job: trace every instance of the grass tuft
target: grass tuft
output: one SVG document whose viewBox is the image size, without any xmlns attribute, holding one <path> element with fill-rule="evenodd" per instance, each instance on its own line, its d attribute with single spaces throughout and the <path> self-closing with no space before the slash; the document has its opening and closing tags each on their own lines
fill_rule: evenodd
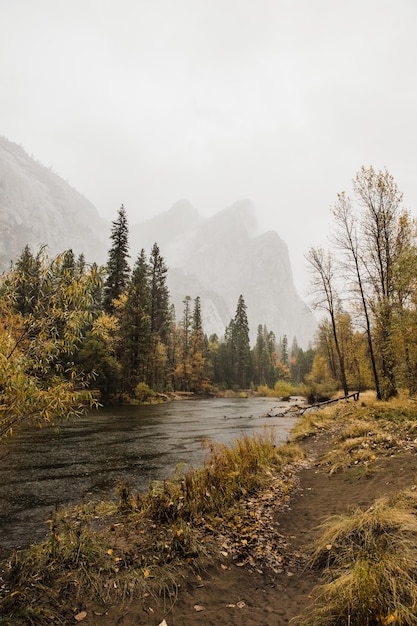
<svg viewBox="0 0 417 626">
<path fill-rule="evenodd" d="M 322 533 L 313 548 L 310 561 L 311 567 L 322 569 L 324 582 L 313 591 L 313 604 L 298 622 L 300 626 L 375 626 L 383 624 L 410 626 L 417 624 L 417 524 L 416 511 L 417 495 L 410 491 L 390 499 L 384 498 L 377 500 L 373 506 L 365 510 L 357 509 L 350 514 L 329 518 L 322 527 Z"/>
</svg>

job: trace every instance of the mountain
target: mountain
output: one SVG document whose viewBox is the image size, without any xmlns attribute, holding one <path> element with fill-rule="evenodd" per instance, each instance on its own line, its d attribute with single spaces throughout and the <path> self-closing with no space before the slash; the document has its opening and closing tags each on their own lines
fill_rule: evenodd
<svg viewBox="0 0 417 626">
<path fill-rule="evenodd" d="M 200 296 L 205 329 L 208 334 L 216 333 L 221 337 L 235 312 L 238 298 L 241 293 L 246 303 L 252 341 L 256 338 L 257 325 L 264 324 L 280 338 L 286 334 L 289 341 L 296 337 L 299 344 L 305 348 L 313 336 L 316 326 L 315 318 L 299 297 L 295 289 L 287 247 L 277 233 L 272 231 L 256 235 L 256 210 L 248 200 L 240 201 L 209 218 L 203 218 L 187 200 L 180 200 L 169 209 L 146 221 L 130 225 L 130 245 L 132 266 L 142 247 L 148 254 L 156 241 L 169 267 L 168 284 L 178 320 L 182 318 L 184 298 Z M 17 259 L 27 243 L 35 253 L 41 245 L 47 245 L 51 256 L 71 247 L 75 254 L 84 253 L 87 260 L 105 264 L 110 243 L 110 222 L 100 217 L 96 209 L 90 202 L 55 173 L 30 157 L 20 146 L 0 137 L 0 271 L 7 269 L 12 261 Z"/>
<path fill-rule="evenodd" d="M 249 200 L 240 201 L 207 219 L 202 218 L 187 200 L 182 200 L 167 211 L 141 224 L 131 226 L 131 250 L 143 248 L 148 251 L 156 240 L 170 269 L 168 280 L 172 300 L 175 306 L 177 319 L 181 319 L 185 295 L 201 297 L 204 326 L 208 334 L 217 333 L 220 337 L 234 315 L 239 295 L 243 295 L 246 305 L 252 340 L 256 338 L 257 326 L 264 323 L 279 338 L 287 335 L 289 341 L 296 337 L 300 346 L 307 346 L 316 329 L 316 320 L 295 289 L 287 246 L 275 231 L 270 231 L 256 236 L 256 211 Z"/>
<path fill-rule="evenodd" d="M 0 269 L 4 270 L 19 256 L 25 245 L 29 244 L 33 251 L 37 251 L 41 245 L 47 244 L 49 252 L 53 255 L 71 247 L 76 254 L 83 252 L 89 261 L 105 262 L 108 248 L 109 226 L 108 222 L 101 218 L 93 205 L 59 176 L 30 157 L 20 146 L 0 136 Z"/>
</svg>

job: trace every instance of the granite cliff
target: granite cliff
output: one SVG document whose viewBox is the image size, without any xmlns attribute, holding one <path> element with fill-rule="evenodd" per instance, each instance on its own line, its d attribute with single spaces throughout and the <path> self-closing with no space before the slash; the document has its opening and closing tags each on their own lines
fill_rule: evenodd
<svg viewBox="0 0 417 626">
<path fill-rule="evenodd" d="M 289 341 L 296 337 L 299 345 L 307 346 L 314 334 L 316 323 L 314 316 L 299 296 L 295 288 L 287 246 L 275 231 L 271 231 L 256 235 L 256 210 L 249 201 L 240 201 L 207 219 L 202 218 L 188 201 L 184 200 L 174 205 L 171 209 L 141 224 L 134 225 L 131 230 L 132 249 L 143 247 L 148 251 L 153 241 L 157 240 L 170 268 L 169 283 L 172 299 L 175 305 L 177 319 L 182 316 L 184 295 L 201 296 L 205 328 L 209 334 L 215 332 L 220 336 L 235 313 L 238 298 L 241 293 L 246 302 L 252 341 L 255 337 L 258 324 L 266 324 L 268 330 L 273 330 L 278 339 L 286 334 Z"/>
<path fill-rule="evenodd" d="M 175 306 L 177 319 L 182 317 L 184 296 L 200 296 L 205 327 L 207 334 L 217 333 L 220 337 L 234 314 L 239 295 L 243 294 L 246 304 L 252 339 L 256 337 L 257 324 L 265 324 L 279 338 L 286 334 L 290 342 L 295 336 L 299 344 L 306 347 L 313 336 L 316 325 L 315 318 L 296 292 L 287 247 L 277 233 L 272 231 L 256 235 L 256 210 L 249 201 L 240 201 L 209 218 L 203 218 L 187 200 L 181 200 L 169 210 L 141 223 L 130 223 L 130 247 L 132 264 L 142 247 L 148 254 L 156 241 L 169 267 L 168 281 L 172 300 Z M 11 261 L 16 260 L 27 243 L 35 253 L 44 244 L 52 255 L 71 247 L 76 254 L 83 252 L 87 260 L 105 263 L 109 246 L 110 222 L 102 218 L 91 203 L 59 176 L 26 154 L 23 148 L 0 136 L 0 270 L 8 269 Z M 133 207 L 127 207 L 128 216 L 133 213 Z"/>
</svg>

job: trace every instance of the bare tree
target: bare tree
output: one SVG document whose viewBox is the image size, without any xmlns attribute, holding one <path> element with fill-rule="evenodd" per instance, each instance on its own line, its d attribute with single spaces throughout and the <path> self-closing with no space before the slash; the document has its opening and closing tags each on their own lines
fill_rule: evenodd
<svg viewBox="0 0 417 626">
<path fill-rule="evenodd" d="M 366 333 L 377 399 L 381 399 L 382 397 L 376 360 L 372 334 L 370 313 L 367 298 L 365 293 L 364 280 L 362 275 L 364 263 L 360 255 L 360 249 L 358 243 L 357 222 L 353 213 L 351 201 L 344 193 L 338 194 L 338 200 L 332 209 L 336 224 L 336 230 L 333 236 L 334 241 L 337 247 L 345 254 L 346 260 L 345 267 L 349 268 L 352 272 L 357 291 L 359 294 L 365 321 Z"/>
<path fill-rule="evenodd" d="M 349 394 L 345 368 L 345 360 L 340 345 L 337 328 L 336 317 L 339 307 L 340 300 L 335 289 L 335 271 L 331 256 L 329 252 L 325 253 L 322 248 L 310 248 L 306 258 L 310 265 L 312 272 L 312 292 L 314 296 L 313 306 L 317 309 L 321 309 L 325 311 L 329 314 L 340 373 L 341 381 L 345 396 Z"/>
<path fill-rule="evenodd" d="M 395 371 L 395 356 L 393 346 L 393 326 L 395 306 L 397 299 L 397 274 L 396 269 L 401 263 L 401 258 L 409 248 L 410 241 L 406 214 L 401 208 L 402 196 L 392 176 L 386 169 L 377 172 L 372 168 L 361 167 L 353 182 L 356 204 L 354 209 L 352 200 L 343 193 L 338 195 L 338 200 L 333 210 L 337 226 L 334 240 L 338 248 L 344 252 L 347 267 L 354 282 L 364 316 L 369 349 L 377 397 L 387 399 L 397 394 Z"/>
</svg>

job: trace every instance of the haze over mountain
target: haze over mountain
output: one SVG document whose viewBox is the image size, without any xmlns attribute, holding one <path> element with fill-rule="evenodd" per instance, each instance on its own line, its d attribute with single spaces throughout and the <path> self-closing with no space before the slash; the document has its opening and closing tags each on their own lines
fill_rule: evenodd
<svg viewBox="0 0 417 626">
<path fill-rule="evenodd" d="M 33 251 L 37 251 L 41 245 L 47 244 L 52 255 L 71 247 L 77 253 L 84 252 L 89 260 L 96 260 L 100 263 L 106 261 L 105 251 L 108 246 L 108 221 L 101 218 L 91 203 L 54 172 L 27 155 L 23 148 L 0 136 L 0 232 L 1 236 L 0 259 L 0 266 L 3 270 L 9 266 L 11 260 L 15 260 L 25 245 L 29 244 Z"/>
<path fill-rule="evenodd" d="M 203 218 L 187 200 L 181 200 L 170 209 L 145 222 L 130 225 L 131 264 L 143 247 L 148 254 L 156 241 L 169 267 L 168 283 L 177 318 L 181 319 L 184 296 L 201 297 L 204 326 L 208 334 L 216 333 L 221 336 L 234 314 L 240 293 L 245 299 L 252 339 L 255 337 L 258 324 L 264 324 L 279 338 L 286 334 L 290 342 L 295 336 L 300 345 L 305 346 L 312 339 L 316 325 L 314 317 L 297 293 L 294 284 L 287 246 L 275 231 L 270 231 L 256 236 L 256 210 L 248 200 L 238 202 L 209 218 Z M 111 223 L 101 217 L 93 205 L 59 176 L 27 155 L 23 148 L 0 137 L 0 269 L 5 270 L 20 254 L 27 243 L 35 253 L 41 245 L 47 244 L 51 256 L 71 247 L 76 254 L 83 252 L 87 260 L 105 263 L 110 243 L 109 239 Z"/>
</svg>

